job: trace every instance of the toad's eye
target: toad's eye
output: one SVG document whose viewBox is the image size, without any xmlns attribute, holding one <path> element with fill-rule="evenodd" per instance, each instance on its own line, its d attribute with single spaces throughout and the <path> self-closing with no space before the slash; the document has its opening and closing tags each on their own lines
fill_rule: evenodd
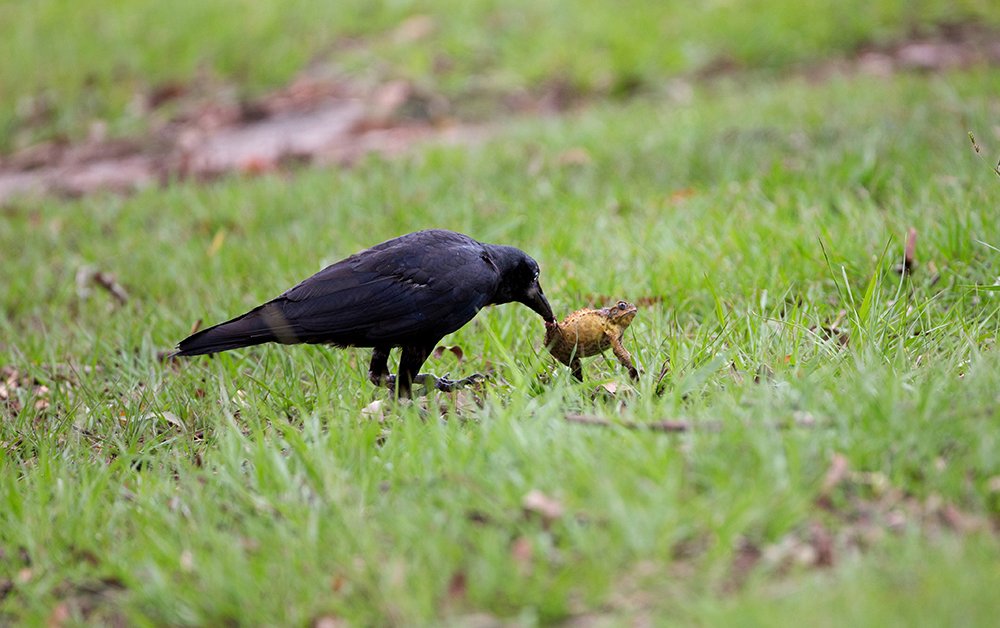
<svg viewBox="0 0 1000 628">
<path fill-rule="evenodd" d="M 619 301 L 618 304 L 618 309 L 623 311 L 627 309 L 627 303 L 623 301 Z"/>
</svg>

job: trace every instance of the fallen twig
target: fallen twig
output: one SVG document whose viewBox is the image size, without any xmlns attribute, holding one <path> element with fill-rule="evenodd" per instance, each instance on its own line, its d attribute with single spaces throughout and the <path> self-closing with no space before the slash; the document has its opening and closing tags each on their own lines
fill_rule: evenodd
<svg viewBox="0 0 1000 628">
<path fill-rule="evenodd" d="M 702 429 L 710 431 L 719 431 L 723 425 L 718 421 L 708 421 L 696 423 L 679 420 L 664 420 L 649 422 L 621 421 L 615 421 L 593 415 L 575 414 L 566 414 L 564 418 L 569 422 L 590 425 L 609 427 L 622 427 L 627 429 L 653 431 L 671 433 L 686 432 L 695 429 Z"/>
<path fill-rule="evenodd" d="M 77 270 L 76 277 L 77 294 L 81 299 L 85 299 L 89 297 L 91 292 L 90 286 L 95 285 L 107 291 L 111 296 L 115 298 L 119 305 L 125 305 L 128 301 L 128 295 L 124 288 L 117 281 L 116 276 L 112 273 L 97 270 L 90 266 L 82 266 Z"/>
<path fill-rule="evenodd" d="M 723 422 L 718 420 L 710 420 L 694 422 L 682 420 L 671 420 L 667 419 L 648 422 L 641 422 L 622 420 L 614 420 L 593 415 L 570 413 L 563 416 L 567 422 L 604 427 L 619 427 L 632 430 L 660 432 L 667 433 L 680 433 L 698 430 L 700 431 L 719 432 L 724 426 Z M 774 429 L 789 429 L 793 427 L 815 427 L 817 423 L 814 417 L 808 414 L 793 417 L 791 420 L 763 423 L 759 426 Z"/>
<path fill-rule="evenodd" d="M 908 230 L 903 259 L 901 263 L 896 265 L 895 269 L 897 273 L 905 275 L 912 274 L 916 266 L 915 252 L 917 233 L 916 228 L 910 227 Z"/>
</svg>

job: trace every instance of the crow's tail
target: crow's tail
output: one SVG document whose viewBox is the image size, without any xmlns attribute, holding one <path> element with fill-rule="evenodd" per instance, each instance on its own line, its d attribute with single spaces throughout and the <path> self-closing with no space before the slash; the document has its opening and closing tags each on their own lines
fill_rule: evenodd
<svg viewBox="0 0 1000 628">
<path fill-rule="evenodd" d="M 181 356 L 190 356 L 208 354 L 271 342 L 280 342 L 288 344 L 300 342 L 282 312 L 279 303 L 269 302 L 231 320 L 197 332 L 180 342 L 174 355 Z"/>
</svg>

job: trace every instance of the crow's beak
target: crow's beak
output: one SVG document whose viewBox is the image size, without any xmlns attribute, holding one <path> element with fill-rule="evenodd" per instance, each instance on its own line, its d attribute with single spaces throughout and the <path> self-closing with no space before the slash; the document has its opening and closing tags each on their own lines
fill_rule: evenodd
<svg viewBox="0 0 1000 628">
<path fill-rule="evenodd" d="M 536 279 L 526 290 L 524 298 L 522 302 L 541 316 L 547 324 L 555 321 L 551 307 L 543 293 L 541 286 Z"/>
</svg>

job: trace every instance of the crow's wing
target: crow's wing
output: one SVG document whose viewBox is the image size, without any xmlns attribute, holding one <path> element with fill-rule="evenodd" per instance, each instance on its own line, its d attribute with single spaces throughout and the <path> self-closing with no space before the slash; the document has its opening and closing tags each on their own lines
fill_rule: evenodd
<svg viewBox="0 0 1000 628">
<path fill-rule="evenodd" d="M 359 253 L 324 269 L 270 302 L 273 315 L 269 323 L 275 335 L 299 342 L 322 342 L 349 345 L 399 344 L 427 337 L 433 341 L 461 327 L 492 299 L 499 282 L 499 272 L 487 257 L 481 244 L 465 236 L 445 231 L 424 231 L 395 239 Z"/>
</svg>

